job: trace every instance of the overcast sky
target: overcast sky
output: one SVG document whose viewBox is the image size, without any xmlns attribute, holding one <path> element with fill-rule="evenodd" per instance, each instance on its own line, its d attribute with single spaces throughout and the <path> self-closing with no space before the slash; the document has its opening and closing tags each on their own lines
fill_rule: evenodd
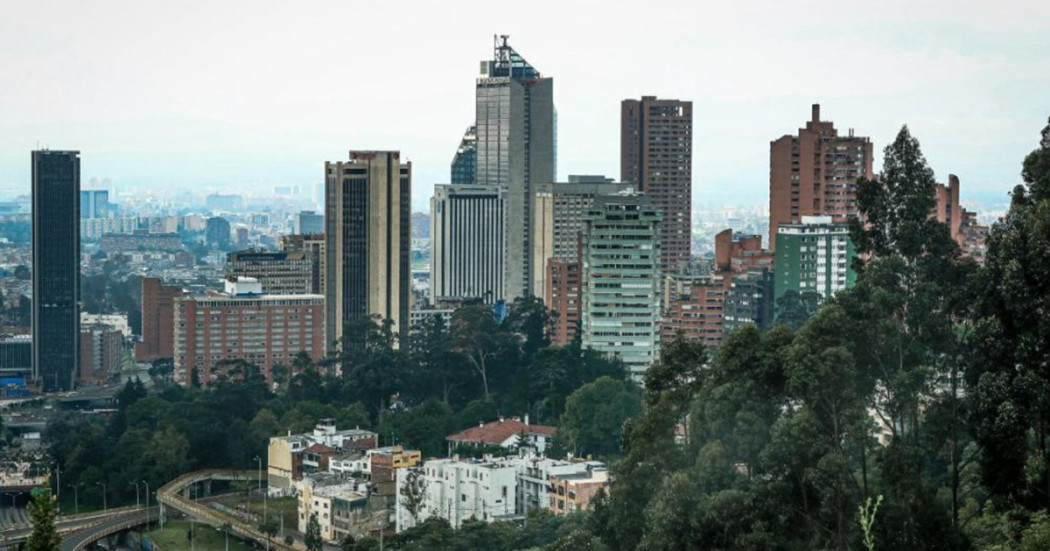
<svg viewBox="0 0 1050 551">
<path fill-rule="evenodd" d="M 324 160 L 342 160 L 349 149 L 398 149 L 414 163 L 414 203 L 422 209 L 434 183 L 448 182 L 448 166 L 463 131 L 474 117 L 474 82 L 480 60 L 491 56 L 493 34 L 509 34 L 511 45 L 553 82 L 559 129 L 558 174 L 601 173 L 618 177 L 619 101 L 651 94 L 694 101 L 694 205 L 755 204 L 767 201 L 769 141 L 804 125 L 812 103 L 821 102 L 824 118 L 873 138 L 878 154 L 903 123 L 918 137 L 939 179 L 958 173 L 963 183 L 963 199 L 987 201 L 1000 197 L 1017 181 L 1022 156 L 1034 147 L 1050 113 L 1050 2 L 1043 0 L 909 0 L 834 2 L 778 1 L 716 2 L 534 0 L 526 2 L 399 1 L 104 1 L 5 0 L 0 24 L 0 196 L 29 191 L 29 152 L 37 146 L 82 151 L 82 177 L 108 177 L 121 184 L 166 189 L 269 191 L 274 184 L 312 184 L 322 180 Z"/>
</svg>

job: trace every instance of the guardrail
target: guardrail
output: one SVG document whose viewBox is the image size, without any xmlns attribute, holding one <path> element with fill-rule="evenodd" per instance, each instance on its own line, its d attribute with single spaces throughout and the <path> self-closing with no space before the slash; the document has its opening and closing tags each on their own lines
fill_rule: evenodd
<svg viewBox="0 0 1050 551">
<path fill-rule="evenodd" d="M 216 528 L 220 528 L 224 525 L 230 525 L 231 533 L 240 537 L 263 543 L 269 541 L 270 548 L 280 550 L 292 550 L 297 549 L 280 541 L 268 538 L 266 534 L 249 524 L 233 516 L 227 515 L 183 497 L 182 492 L 188 485 L 209 480 L 256 480 L 258 472 L 250 470 L 218 470 L 214 469 L 193 472 L 182 475 L 160 488 L 157 493 L 157 501 L 163 506 L 172 508 Z"/>
</svg>

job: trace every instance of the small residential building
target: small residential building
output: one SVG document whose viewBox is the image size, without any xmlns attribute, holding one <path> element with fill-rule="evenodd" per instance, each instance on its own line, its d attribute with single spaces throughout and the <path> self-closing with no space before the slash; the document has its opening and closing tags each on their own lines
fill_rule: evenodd
<svg viewBox="0 0 1050 551">
<path fill-rule="evenodd" d="M 488 423 L 479 423 L 479 425 L 449 436 L 445 439 L 449 442 L 450 453 L 454 445 L 469 445 L 483 448 L 487 446 L 497 446 L 506 449 L 515 449 L 523 437 L 526 444 L 538 454 L 544 454 L 552 438 L 556 431 L 556 427 L 530 424 L 526 415 L 523 422 L 520 418 L 506 419 L 502 418 Z"/>
<path fill-rule="evenodd" d="M 559 515 L 565 515 L 580 511 L 588 510 L 592 500 L 600 488 L 608 488 L 609 480 L 609 471 L 604 465 L 592 465 L 588 464 L 585 470 L 563 474 L 554 474 L 548 479 L 549 485 L 549 511 Z"/>
<path fill-rule="evenodd" d="M 301 533 L 305 532 L 311 517 L 315 514 L 319 525 L 321 538 L 326 541 L 335 543 L 345 539 L 347 535 L 358 538 L 381 525 L 386 513 L 381 510 L 378 514 L 369 507 L 369 489 L 368 484 L 354 479 L 332 474 L 319 474 L 305 477 L 294 484 L 298 495 L 298 529 Z"/>
<path fill-rule="evenodd" d="M 377 494 L 381 496 L 395 496 L 396 470 L 406 468 L 413 467 L 419 464 L 421 460 L 421 452 L 417 450 L 406 450 L 401 446 L 392 446 L 368 450 L 366 453 L 369 459 L 371 481 Z"/>
<path fill-rule="evenodd" d="M 325 448 L 332 450 L 332 453 L 324 452 L 326 468 L 347 475 L 345 458 L 373 449 L 377 441 L 377 433 L 357 428 L 338 430 L 333 419 L 322 419 L 312 432 L 293 435 L 271 437 L 269 441 L 267 462 L 268 486 L 272 495 L 280 495 L 290 493 L 294 488 L 293 483 L 302 478 L 305 473 L 317 472 L 321 464 L 321 452 Z M 312 446 L 324 446 L 308 451 Z"/>
<path fill-rule="evenodd" d="M 445 519 L 454 528 L 459 528 L 465 520 L 473 519 L 488 522 L 521 518 L 517 508 L 517 458 L 494 459 L 490 457 L 479 459 L 462 459 L 454 458 L 425 461 L 420 474 L 426 498 L 414 518 L 405 508 L 403 499 L 398 498 L 396 508 L 396 523 L 398 532 L 432 517 Z M 406 482 L 409 470 L 398 471 L 397 495 L 401 495 L 400 489 Z"/>
</svg>

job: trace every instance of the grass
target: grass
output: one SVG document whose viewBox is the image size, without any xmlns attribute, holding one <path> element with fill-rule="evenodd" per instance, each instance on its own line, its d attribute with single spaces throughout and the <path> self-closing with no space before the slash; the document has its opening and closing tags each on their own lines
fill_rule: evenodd
<svg viewBox="0 0 1050 551">
<path fill-rule="evenodd" d="M 298 525 L 298 502 L 297 498 L 291 497 L 282 497 L 280 498 L 269 498 L 266 504 L 266 511 L 270 518 L 280 522 L 278 515 L 282 516 L 285 530 L 296 530 Z M 252 514 L 262 516 L 264 508 L 263 500 L 258 498 L 258 496 L 253 496 L 249 509 Z"/>
<path fill-rule="evenodd" d="M 165 522 L 164 529 L 155 528 L 146 534 L 165 551 L 186 550 L 191 548 L 191 543 L 187 536 L 192 524 L 187 520 L 172 520 Z M 201 551 L 225 551 L 226 547 L 225 535 L 212 527 L 201 523 L 193 523 L 193 549 Z M 250 551 L 253 547 L 231 535 L 229 539 L 229 550 L 234 551 Z"/>
</svg>

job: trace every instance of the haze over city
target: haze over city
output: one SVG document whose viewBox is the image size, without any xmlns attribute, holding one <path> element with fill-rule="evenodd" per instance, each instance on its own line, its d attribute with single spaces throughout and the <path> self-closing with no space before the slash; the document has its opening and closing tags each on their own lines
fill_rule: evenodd
<svg viewBox="0 0 1050 551">
<path fill-rule="evenodd" d="M 651 94 L 694 102 L 693 204 L 700 206 L 762 204 L 767 198 L 769 142 L 805 124 L 811 103 L 821 103 L 825 117 L 872 139 L 878 153 L 904 123 L 909 125 L 941 182 L 952 172 L 963 180 L 963 201 L 976 206 L 1006 203 L 1006 192 L 1020 180 L 1017 160 L 1032 146 L 1033 125 L 1045 112 L 1050 73 L 1035 68 L 1050 66 L 1050 6 L 1037 1 L 832 3 L 810 2 L 694 3 L 535 2 L 507 14 L 483 2 L 361 2 L 77 3 L 47 1 L 10 3 L 0 27 L 0 197 L 30 193 L 27 151 L 40 147 L 83 151 L 83 178 L 107 178 L 132 190 L 267 193 L 274 185 L 297 184 L 309 189 L 323 180 L 323 162 L 344 158 L 348 149 L 398 149 L 414 164 L 413 209 L 425 211 L 434 184 L 448 182 L 449 165 L 464 129 L 473 122 L 478 61 L 491 57 L 493 34 L 507 34 L 529 62 L 556 81 L 558 174 L 618 174 L 619 100 Z"/>
</svg>

